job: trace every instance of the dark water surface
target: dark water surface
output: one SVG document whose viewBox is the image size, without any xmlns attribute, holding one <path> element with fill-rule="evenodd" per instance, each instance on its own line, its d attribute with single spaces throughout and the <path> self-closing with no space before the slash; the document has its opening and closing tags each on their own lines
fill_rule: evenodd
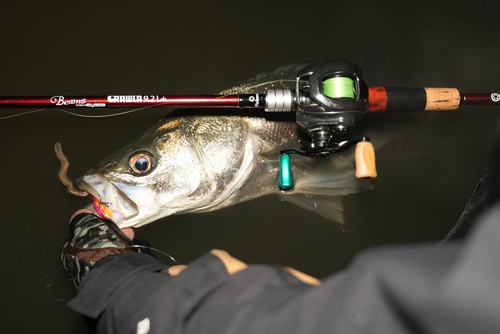
<svg viewBox="0 0 500 334">
<path fill-rule="evenodd" d="M 417 6 L 410 1 L 384 1 L 382 6 L 373 1 L 350 2 L 340 1 L 292 2 L 255 1 L 243 3 L 132 1 L 69 3 L 65 1 L 39 2 L 4 1 L 0 7 L 0 95 L 206 94 L 210 94 L 280 65 L 327 59 L 344 59 L 360 64 L 368 85 L 456 87 L 463 92 L 487 92 L 499 89 L 500 28 L 494 10 L 485 2 L 467 6 L 455 1 L 419 1 Z M 290 266 L 320 278 L 345 267 L 359 250 L 379 245 L 441 240 L 455 223 L 478 179 L 488 171 L 498 107 L 464 107 L 460 111 L 419 114 L 368 115 L 358 126 L 371 135 L 373 141 L 389 141 L 377 153 L 379 178 L 373 182 L 375 191 L 345 197 L 346 219 L 361 223 L 355 232 L 344 233 L 332 222 L 273 197 L 262 198 L 212 213 L 169 217 L 139 229 L 137 233 L 185 263 L 214 248 L 221 248 L 249 263 L 271 263 Z M 74 294 L 59 266 L 59 248 L 68 234 L 68 220 L 72 213 L 88 203 L 88 199 L 70 196 L 55 176 L 60 165 L 53 152 L 54 142 L 60 142 L 71 163 L 69 173 L 74 179 L 146 129 L 167 112 L 161 109 L 151 109 L 119 117 L 98 119 L 79 118 L 53 110 L 0 121 L 1 242 L 0 247 L 1 286 L 0 293 L 0 328 L 2 333 L 85 333 L 85 327 L 81 319 L 64 305 Z"/>
</svg>

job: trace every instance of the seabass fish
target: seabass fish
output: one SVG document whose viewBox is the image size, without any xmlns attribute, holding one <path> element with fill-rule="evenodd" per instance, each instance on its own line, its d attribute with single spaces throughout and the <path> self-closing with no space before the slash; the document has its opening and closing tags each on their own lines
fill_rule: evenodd
<svg viewBox="0 0 500 334">
<path fill-rule="evenodd" d="M 355 179 L 353 149 L 326 158 L 314 159 L 293 155 L 292 169 L 295 179 L 295 189 L 288 194 L 281 194 L 277 186 L 279 150 L 296 146 L 301 131 L 294 121 L 271 121 L 264 118 L 254 117 L 207 115 L 206 110 L 194 115 L 182 110 L 161 120 L 138 138 L 110 156 L 78 180 L 78 186 L 93 195 L 98 213 L 113 220 L 122 228 L 140 226 L 173 214 L 208 212 L 268 194 L 280 194 L 287 200 L 310 209 L 339 222 L 343 222 L 339 196 L 371 189 L 370 181 Z M 221 94 L 262 93 L 267 88 L 283 88 L 290 87 L 299 68 L 287 67 L 258 76 L 239 86 L 226 90 Z M 105 207 L 107 214 L 98 207 Z"/>
</svg>

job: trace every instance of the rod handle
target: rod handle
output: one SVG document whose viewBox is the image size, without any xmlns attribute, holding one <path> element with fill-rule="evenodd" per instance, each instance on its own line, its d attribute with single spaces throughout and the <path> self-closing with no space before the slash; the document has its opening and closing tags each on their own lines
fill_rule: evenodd
<svg viewBox="0 0 500 334">
<path fill-rule="evenodd" d="M 370 112 L 403 112 L 426 111 L 449 110 L 454 110 L 458 108 L 461 102 L 461 96 L 459 91 L 455 88 L 439 88 L 417 87 L 373 87 L 369 88 L 368 106 L 367 109 Z"/>
<path fill-rule="evenodd" d="M 356 170 L 355 174 L 356 178 L 377 178 L 376 164 L 375 153 L 374 148 L 371 142 L 366 138 L 364 140 L 357 143 L 355 151 L 355 162 Z"/>
</svg>

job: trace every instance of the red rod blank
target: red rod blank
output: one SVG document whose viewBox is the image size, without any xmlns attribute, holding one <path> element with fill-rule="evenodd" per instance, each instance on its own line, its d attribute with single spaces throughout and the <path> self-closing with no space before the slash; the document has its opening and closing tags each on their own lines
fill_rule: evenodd
<svg viewBox="0 0 500 334">
<path fill-rule="evenodd" d="M 462 96 L 462 101 L 461 105 L 490 105 L 497 104 L 500 100 L 500 94 L 498 93 L 463 93 Z"/>
<path fill-rule="evenodd" d="M 112 107 L 144 107 L 151 106 L 174 107 L 238 107 L 239 100 L 238 95 L 220 96 L 215 95 L 199 96 L 174 96 L 152 95 L 111 95 L 107 96 L 63 96 L 41 97 L 0 97 L 0 108 L 63 108 L 86 107 L 94 108 L 103 107 L 107 108 Z"/>
</svg>

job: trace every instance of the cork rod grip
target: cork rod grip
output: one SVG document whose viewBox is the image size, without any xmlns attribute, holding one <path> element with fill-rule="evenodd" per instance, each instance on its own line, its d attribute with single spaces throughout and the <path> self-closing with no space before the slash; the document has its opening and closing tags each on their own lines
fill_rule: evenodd
<svg viewBox="0 0 500 334">
<path fill-rule="evenodd" d="M 459 91 L 455 88 L 424 88 L 426 92 L 427 98 L 425 110 L 454 110 L 458 108 L 460 104 L 460 95 Z"/>
<path fill-rule="evenodd" d="M 355 151 L 355 160 L 356 170 L 355 174 L 356 178 L 377 178 L 376 163 L 375 154 L 373 146 L 371 142 L 367 141 L 363 141 L 358 143 L 357 143 Z"/>
</svg>

